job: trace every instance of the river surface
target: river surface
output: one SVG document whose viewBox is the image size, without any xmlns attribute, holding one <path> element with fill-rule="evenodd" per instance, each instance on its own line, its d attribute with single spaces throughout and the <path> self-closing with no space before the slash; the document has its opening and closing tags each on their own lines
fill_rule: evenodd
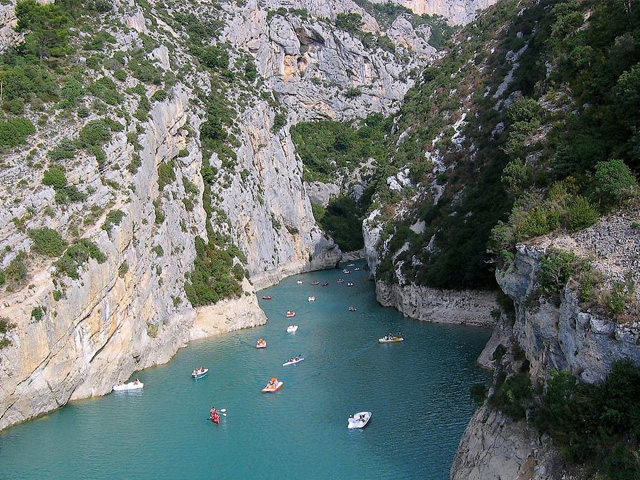
<svg viewBox="0 0 640 480">
<path fill-rule="evenodd" d="M 287 278 L 281 284 L 259 292 L 273 299 L 260 301 L 269 319 L 267 325 L 194 342 L 178 352 L 170 363 L 134 374 L 145 384 L 143 391 L 113 393 L 105 397 L 73 402 L 49 415 L 0 432 L 0 479 L 249 479 L 316 480 L 411 479 L 446 480 L 458 442 L 475 408 L 468 391 L 471 384 L 488 381 L 489 374 L 474 362 L 491 334 L 488 329 L 424 323 L 405 318 L 397 311 L 377 305 L 373 283 L 367 280 L 367 272 L 350 267 L 350 275 L 337 270 L 310 273 Z M 360 411 L 372 411 L 372 421 L 362 430 L 347 430 L 348 415 Z M 402 329 L 405 342 L 380 346 L 377 338 Z M 285 382 L 277 393 L 263 394 L 261 389 L 273 375 Z M 218 426 L 208 420 L 211 406 L 227 409 Z M 193 381 L 191 371 L 200 364 L 211 369 L 207 377 Z M 293 367 L 281 364 L 298 353 L 306 359 Z M 267 349 L 256 350 L 255 343 L 260 336 L 268 341 Z M 295 334 L 285 332 L 290 323 L 300 326 Z M 296 311 L 295 318 L 285 318 L 287 309 Z"/>
</svg>

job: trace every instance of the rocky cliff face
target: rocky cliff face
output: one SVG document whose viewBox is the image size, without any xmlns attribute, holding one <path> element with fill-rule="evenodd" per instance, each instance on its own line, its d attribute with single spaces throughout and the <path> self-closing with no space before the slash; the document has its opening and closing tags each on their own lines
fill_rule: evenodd
<svg viewBox="0 0 640 480">
<path fill-rule="evenodd" d="M 448 19 L 452 24 L 466 24 L 474 18 L 478 10 L 486 8 L 496 3 L 498 0 L 402 0 L 397 3 L 411 10 L 418 15 L 426 14 L 433 15 L 439 15 Z M 385 3 L 386 0 L 372 0 L 373 3 Z"/>
<path fill-rule="evenodd" d="M 418 320 L 439 323 L 451 323 L 478 326 L 495 326 L 495 320 L 492 316 L 492 312 L 496 307 L 495 294 L 491 292 L 469 291 L 449 291 L 414 285 L 392 285 L 379 281 L 375 283 L 377 300 L 384 306 L 392 306 L 407 316 Z"/>
<path fill-rule="evenodd" d="M 88 96 L 87 103 L 101 108 L 82 119 L 73 113 L 42 124 L 26 150 L 15 149 L 4 156 L 0 179 L 0 268 L 24 265 L 26 278 L 0 291 L 0 316 L 14 324 L 4 336 L 11 344 L 0 350 L 0 429 L 61 406 L 71 399 L 104 394 L 135 371 L 168 360 L 187 340 L 265 323 L 266 319 L 256 302 L 255 289 L 270 286 L 289 274 L 335 266 L 342 256 L 339 247 L 314 224 L 308 192 L 301 180 L 302 169 L 286 127 L 274 132 L 274 115 L 285 112 L 286 125 L 308 118 L 352 119 L 375 111 L 392 112 L 412 82 L 403 72 L 427 59 L 433 50 L 426 46 L 426 32 L 415 31 L 400 19 L 392 29 L 399 46 L 396 54 L 364 47 L 358 38 L 334 29 L 326 19 L 358 7 L 349 2 L 306 2 L 262 4 L 252 1 L 243 4 L 222 4 L 222 8 L 198 3 L 191 6 L 201 18 L 220 18 L 226 24 L 218 40 L 230 46 L 230 64 L 250 57 L 262 79 L 253 86 L 234 85 L 226 94 L 236 113 L 233 165 L 216 154 L 204 158 L 199 130 L 204 121 L 203 98 L 216 87 L 184 45 L 185 35 L 151 4 L 118 3 L 119 13 L 106 28 L 115 39 L 109 51 L 128 54 L 150 38 L 158 44 L 146 56 L 160 74 L 179 73 L 164 99 L 154 100 L 146 118 L 130 117 L 141 105 L 140 86 L 147 100 L 158 88 L 129 77 L 117 85 L 123 101 L 112 107 Z M 192 269 L 197 253 L 194 237 L 208 238 L 208 226 L 214 234 L 228 238 L 242 251 L 247 260 L 235 259 L 247 272 L 241 297 L 194 310 L 184 292 L 185 277 Z M 87 195 L 81 202 L 56 203 L 54 188 L 42 184 L 43 170 L 54 165 L 47 153 L 64 138 L 76 138 L 81 127 L 105 114 L 123 125 L 102 148 L 106 156 L 101 161 L 81 150 L 64 165 L 67 181 Z M 50 227 L 68 240 L 91 239 L 107 259 L 101 263 L 90 258 L 73 278 L 58 274 L 51 258 L 35 253 L 29 230 Z M 202 166 L 209 166 L 219 173 L 211 181 L 211 215 L 205 206 Z M 268 13 L 282 7 L 307 8 L 307 16 Z M 159 167 L 170 165 L 176 179 L 159 182 Z M 368 31 L 381 30 L 373 18 L 363 15 Z M 121 211 L 122 219 L 107 226 L 107 213 Z M 1 15 L 13 21 L 11 6 L 2 6 Z M 342 92 L 356 87 L 362 94 L 349 97 Z M 96 76 L 113 75 L 98 65 Z M 41 113 L 26 111 L 36 123 Z"/>
<path fill-rule="evenodd" d="M 495 348 L 501 344 L 509 350 L 513 344 L 523 350 L 528 361 L 532 378 L 544 383 L 552 370 L 567 370 L 587 383 L 598 383 L 604 380 L 615 360 L 629 358 L 640 364 L 640 350 L 638 343 L 640 328 L 637 314 L 614 320 L 598 307 L 587 307 L 579 301 L 576 281 L 570 281 L 563 290 L 558 303 L 545 299 L 540 293 L 540 273 L 542 256 L 553 249 L 571 251 L 590 262 L 593 269 L 601 273 L 605 288 L 617 282 L 632 282 L 633 298 L 628 299 L 632 309 L 639 306 L 640 265 L 637 258 L 640 242 L 637 226 L 640 213 L 635 210 L 601 220 L 594 226 L 576 234 L 541 238 L 519 246 L 513 263 L 496 274 L 503 291 L 512 298 L 515 308 L 515 321 L 513 325 L 505 319 L 482 356 L 488 364 Z M 461 442 L 451 472 L 451 479 L 509 478 L 545 480 L 585 478 L 585 473 L 563 461 L 547 437 L 542 437 L 523 421 L 516 422 L 484 405 L 473 417 Z M 502 365 L 508 370 L 511 362 L 507 358 Z"/>
</svg>

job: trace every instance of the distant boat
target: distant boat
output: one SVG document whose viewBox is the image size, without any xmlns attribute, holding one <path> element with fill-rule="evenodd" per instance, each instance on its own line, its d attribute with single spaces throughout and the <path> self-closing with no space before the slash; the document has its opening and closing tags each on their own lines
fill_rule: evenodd
<svg viewBox="0 0 640 480">
<path fill-rule="evenodd" d="M 262 296 L 262 299 L 265 300 L 270 300 L 273 298 L 270 296 Z"/>
<path fill-rule="evenodd" d="M 309 296 L 308 298 L 308 302 L 315 302 L 316 298 L 315 296 Z"/>
<path fill-rule="evenodd" d="M 349 286 L 349 287 L 354 285 L 353 282 L 349 282 L 348 281 L 347 286 Z"/>
<path fill-rule="evenodd" d="M 119 384 L 113 387 L 113 391 L 127 391 L 143 389 L 144 385 L 145 384 L 141 382 L 137 379 L 131 382 Z"/>
<path fill-rule="evenodd" d="M 345 274 L 350 274 L 350 271 L 348 269 L 344 269 L 342 272 Z"/>
<path fill-rule="evenodd" d="M 353 270 L 356 271 L 360 271 L 360 269 L 361 268 L 357 267 Z"/>
<path fill-rule="evenodd" d="M 297 280 L 297 282 L 295 282 L 299 285 L 303 284 L 303 281 L 301 280 Z"/>
<path fill-rule="evenodd" d="M 283 366 L 294 365 L 304 360 L 304 357 L 298 355 L 296 356 L 291 358 L 283 364 Z"/>
<path fill-rule="evenodd" d="M 207 375 L 209 370 L 210 369 L 202 367 L 200 368 L 195 368 L 192 372 L 192 378 L 197 379 L 201 378 Z"/>
<path fill-rule="evenodd" d="M 354 306 L 349 306 L 348 309 L 350 311 L 356 311 L 356 307 Z"/>
<path fill-rule="evenodd" d="M 278 380 L 276 377 L 272 377 L 270 381 L 268 383 L 261 391 L 264 393 L 273 393 L 277 391 L 283 386 L 283 382 Z"/>
<path fill-rule="evenodd" d="M 343 283 L 344 281 L 344 279 L 340 278 L 337 280 L 337 283 Z"/>
<path fill-rule="evenodd" d="M 215 423 L 218 424 L 220 423 L 220 418 L 219 411 L 215 408 L 211 408 L 210 411 L 210 420 Z"/>
<path fill-rule="evenodd" d="M 295 316 L 295 312 L 293 311 L 287 311 L 286 313 L 286 317 L 290 318 Z"/>
<path fill-rule="evenodd" d="M 383 344 L 390 343 L 398 343 L 403 341 L 405 339 L 401 336 L 395 336 L 388 334 L 383 337 L 379 339 L 379 343 Z"/>
<path fill-rule="evenodd" d="M 348 421 L 348 429 L 360 429 L 365 427 L 368 423 L 372 416 L 372 412 L 358 412 L 353 415 L 350 415 Z"/>
<path fill-rule="evenodd" d="M 286 330 L 289 333 L 294 333 L 298 330 L 298 326 L 296 325 L 289 325 Z"/>
<path fill-rule="evenodd" d="M 323 282 L 322 286 L 328 286 L 329 284 L 329 282 Z"/>
<path fill-rule="evenodd" d="M 346 266 L 351 267 L 352 267 L 356 264 L 353 263 L 351 263 Z"/>
<path fill-rule="evenodd" d="M 267 344 L 266 340 L 262 339 L 259 339 L 256 344 L 256 348 L 258 349 L 263 348 L 267 348 Z"/>
<path fill-rule="evenodd" d="M 319 285 L 319 281 L 315 280 L 311 282 L 311 285 Z"/>
</svg>

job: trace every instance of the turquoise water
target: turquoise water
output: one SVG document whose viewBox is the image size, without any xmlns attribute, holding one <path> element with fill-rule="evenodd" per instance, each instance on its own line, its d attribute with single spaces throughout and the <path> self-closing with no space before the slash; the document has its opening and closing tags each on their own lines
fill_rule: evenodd
<svg viewBox="0 0 640 480">
<path fill-rule="evenodd" d="M 195 342 L 180 351 L 170 363 L 134 374 L 145 383 L 144 391 L 115 393 L 102 398 L 75 402 L 51 414 L 0 433 L 0 479 L 341 479 L 447 479 L 457 444 L 475 407 L 469 396 L 470 384 L 487 381 L 489 374 L 474 363 L 491 332 L 471 327 L 428 324 L 404 318 L 396 310 L 383 308 L 375 302 L 374 284 L 366 279 L 366 271 L 347 274 L 334 270 L 294 276 L 259 294 L 273 296 L 271 301 L 260 301 L 269 319 L 268 325 Z M 374 412 L 368 426 L 362 430 L 347 430 L 348 414 L 365 410 Z M 381 346 L 376 340 L 387 332 L 404 331 L 405 342 Z M 273 375 L 284 381 L 284 387 L 275 394 L 262 394 L 260 390 Z M 208 412 L 211 406 L 228 409 L 219 426 L 208 421 Z M 190 378 L 193 367 L 201 365 L 210 367 L 209 375 L 197 381 Z M 299 365 L 282 367 L 282 363 L 298 353 L 306 357 Z M 268 349 L 255 350 L 255 341 L 262 336 L 268 341 Z M 286 326 L 293 323 L 300 327 L 294 335 L 286 333 Z M 331 282 L 328 286 L 311 286 L 311 280 Z M 286 310 L 297 311 L 294 319 L 285 318 Z M 349 304 L 358 307 L 356 312 L 347 311 Z M 316 296 L 316 302 L 306 301 L 311 294 Z M 343 277 L 345 282 L 337 285 L 336 278 Z"/>
</svg>

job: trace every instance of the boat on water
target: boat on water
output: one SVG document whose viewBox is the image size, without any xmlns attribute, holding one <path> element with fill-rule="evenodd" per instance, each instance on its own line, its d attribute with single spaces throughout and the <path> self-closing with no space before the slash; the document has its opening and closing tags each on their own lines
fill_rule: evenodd
<svg viewBox="0 0 640 480">
<path fill-rule="evenodd" d="M 284 382 L 280 381 L 275 377 L 272 377 L 266 386 L 262 389 L 262 393 L 273 393 L 277 391 L 283 386 Z"/>
<path fill-rule="evenodd" d="M 113 391 L 126 391 L 139 390 L 143 388 L 144 387 L 144 383 L 139 381 L 140 380 L 136 379 L 134 381 L 126 383 L 121 383 L 113 387 Z"/>
<path fill-rule="evenodd" d="M 344 281 L 344 279 L 340 278 L 338 278 L 337 283 L 343 283 Z"/>
<path fill-rule="evenodd" d="M 404 339 L 400 331 L 397 336 L 395 336 L 389 333 L 379 339 L 379 343 L 383 344 L 386 343 L 395 343 L 402 342 Z"/>
<path fill-rule="evenodd" d="M 354 306 L 350 306 L 349 305 L 348 310 L 354 312 L 352 311 L 356 311 L 356 307 Z"/>
<path fill-rule="evenodd" d="M 314 296 L 309 296 L 308 298 L 308 302 L 314 302 L 316 299 L 316 297 Z"/>
<path fill-rule="evenodd" d="M 353 282 L 348 282 L 347 285 L 348 286 L 350 287 L 354 285 Z"/>
<path fill-rule="evenodd" d="M 214 407 L 213 406 L 210 410 L 210 417 L 209 415 L 210 420 L 216 424 L 220 424 L 220 412 Z"/>
<path fill-rule="evenodd" d="M 256 344 L 256 348 L 258 349 L 263 348 L 267 348 L 267 344 L 266 340 L 265 340 L 261 338 L 260 340 L 259 338 Z"/>
<path fill-rule="evenodd" d="M 311 285 L 319 285 L 319 281 L 315 280 L 311 282 Z"/>
<path fill-rule="evenodd" d="M 298 330 L 298 326 L 296 325 L 289 325 L 286 330 L 289 333 L 294 333 Z"/>
<path fill-rule="evenodd" d="M 270 296 L 262 296 L 262 299 L 265 300 L 270 300 L 273 298 Z"/>
<path fill-rule="evenodd" d="M 300 356 L 302 355 L 298 355 L 296 356 L 291 358 L 283 364 L 283 366 L 294 365 L 304 360 L 304 357 Z"/>
<path fill-rule="evenodd" d="M 201 378 L 207 375 L 209 370 L 208 368 L 202 367 L 196 367 L 192 372 L 191 376 L 193 377 L 191 378 L 197 379 Z"/>
<path fill-rule="evenodd" d="M 301 280 L 297 280 L 297 282 L 295 282 L 299 285 L 303 284 L 303 281 Z"/>
<path fill-rule="evenodd" d="M 293 311 L 287 311 L 286 313 L 286 317 L 290 318 L 295 316 L 295 312 Z"/>
<path fill-rule="evenodd" d="M 351 267 L 352 267 L 356 264 L 353 263 L 351 263 L 346 266 Z"/>
<path fill-rule="evenodd" d="M 322 286 L 328 286 L 329 284 L 329 282 L 323 282 Z"/>
<path fill-rule="evenodd" d="M 359 429 L 363 428 L 367 425 L 371 418 L 372 412 L 362 411 L 364 412 L 358 412 L 354 414 L 349 416 L 348 421 L 348 429 Z"/>
<path fill-rule="evenodd" d="M 347 269 L 343 269 L 342 273 L 343 272 L 345 274 L 350 274 L 350 271 Z"/>
<path fill-rule="evenodd" d="M 356 271 L 360 271 L 360 269 L 361 268 L 357 267 L 353 270 Z"/>
</svg>

